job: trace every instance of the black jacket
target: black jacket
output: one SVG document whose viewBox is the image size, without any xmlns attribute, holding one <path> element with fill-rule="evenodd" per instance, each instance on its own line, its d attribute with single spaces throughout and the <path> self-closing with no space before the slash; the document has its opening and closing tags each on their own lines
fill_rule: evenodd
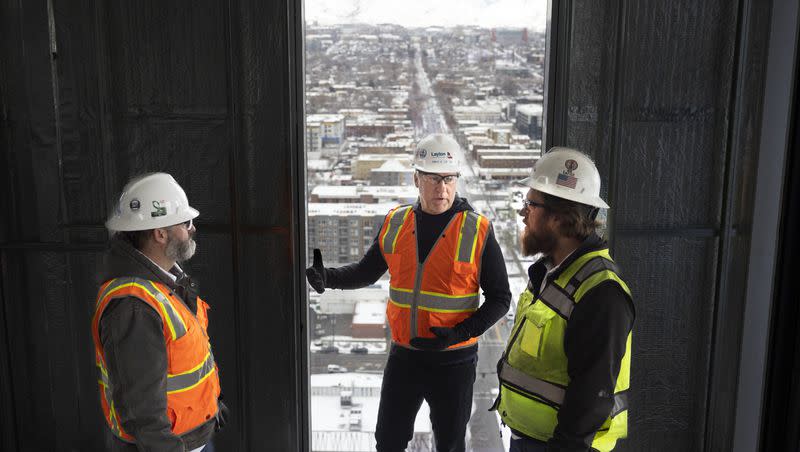
<svg viewBox="0 0 800 452">
<path fill-rule="evenodd" d="M 132 451 L 185 452 L 208 443 L 212 438 L 217 421 L 213 418 L 195 429 L 180 436 L 171 433 L 171 423 L 166 413 L 167 401 L 166 393 L 167 357 L 161 317 L 148 305 L 134 296 L 111 301 L 104 311 L 99 323 L 99 335 L 103 348 L 110 379 L 114 383 L 112 395 L 122 428 L 138 441 L 135 446 L 112 437 L 107 441 L 113 451 Z M 127 243 L 119 240 L 112 240 L 101 282 L 120 277 L 136 277 L 150 280 L 164 284 L 176 293 L 193 312 L 197 312 L 197 297 L 196 284 L 184 273 L 178 274 L 177 266 L 172 270 L 177 277 L 176 282 L 145 256 Z M 114 435 L 107 428 L 109 437 Z"/>
<path fill-rule="evenodd" d="M 548 443 L 547 450 L 577 452 L 589 451 L 595 435 L 612 410 L 614 389 L 626 347 L 627 338 L 633 327 L 635 312 L 632 300 L 616 283 L 609 281 L 598 285 L 584 295 L 572 312 L 565 331 L 564 348 L 568 363 L 570 382 L 558 415 L 558 422 L 553 436 Z M 607 243 L 594 234 L 588 238 L 551 274 L 547 276 L 549 282 L 557 279 L 561 272 L 579 257 L 589 252 L 607 248 Z M 529 267 L 529 287 L 537 298 L 547 271 L 544 257 Z"/>
<path fill-rule="evenodd" d="M 493 228 L 489 228 L 482 257 L 479 285 L 483 290 L 485 301 L 472 316 L 460 323 L 472 338 L 481 335 L 508 311 L 511 297 L 505 263 L 500 247 L 494 235 Z M 388 270 L 388 266 L 384 260 L 377 237 L 359 262 L 342 267 L 326 269 L 326 287 L 337 289 L 356 289 L 373 284 Z M 422 263 L 454 214 L 467 210 L 475 211 L 464 198 L 456 197 L 452 207 L 447 211 L 438 215 L 425 214 L 417 203 L 413 208 L 417 220 L 416 236 L 418 242 L 419 260 Z M 477 346 L 451 351 L 453 359 L 456 355 L 476 353 Z M 415 350 L 409 350 L 413 354 L 426 355 L 432 353 Z"/>
</svg>

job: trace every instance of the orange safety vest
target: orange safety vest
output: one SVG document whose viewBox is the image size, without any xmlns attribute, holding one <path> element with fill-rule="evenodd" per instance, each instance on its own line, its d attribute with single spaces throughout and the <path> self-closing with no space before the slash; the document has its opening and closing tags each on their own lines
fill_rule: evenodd
<svg viewBox="0 0 800 452">
<path fill-rule="evenodd" d="M 479 307 L 479 275 L 484 244 L 489 230 L 489 220 L 473 211 L 463 211 L 455 214 L 433 246 L 424 262 L 418 262 L 415 215 L 411 205 L 394 208 L 386 217 L 379 236 L 379 244 L 390 274 L 390 294 L 386 311 L 393 342 L 411 349 L 410 340 L 416 337 L 434 337 L 429 328 L 433 326 L 452 327 L 467 318 Z M 465 347 L 477 343 L 477 338 L 471 338 L 466 341 L 453 345 L 450 349 Z"/>
<path fill-rule="evenodd" d="M 198 297 L 197 302 L 198 307 L 196 316 L 189 309 L 168 287 L 163 284 L 140 278 L 117 278 L 104 283 L 98 294 L 92 328 L 99 378 L 100 399 L 104 416 L 113 433 L 124 441 L 135 443 L 135 439 L 122 428 L 112 395 L 114 382 L 110 380 L 99 334 L 100 320 L 105 309 L 114 298 L 135 297 L 151 306 L 161 316 L 167 356 L 167 414 L 172 426 L 171 430 L 176 436 L 199 427 L 217 414 L 220 389 L 218 374 L 207 333 L 208 320 L 207 315 L 208 305 Z"/>
</svg>

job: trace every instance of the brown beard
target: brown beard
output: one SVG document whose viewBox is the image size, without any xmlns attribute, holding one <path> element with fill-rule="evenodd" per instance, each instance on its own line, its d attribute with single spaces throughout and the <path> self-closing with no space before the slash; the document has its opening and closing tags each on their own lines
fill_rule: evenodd
<svg viewBox="0 0 800 452">
<path fill-rule="evenodd" d="M 555 248 L 556 244 L 556 238 L 552 231 L 542 231 L 543 227 L 539 226 L 539 232 L 534 232 L 533 228 L 527 227 L 523 230 L 520 239 L 523 256 L 528 257 L 533 256 L 538 253 L 541 253 L 545 255 L 550 255 Z"/>
</svg>

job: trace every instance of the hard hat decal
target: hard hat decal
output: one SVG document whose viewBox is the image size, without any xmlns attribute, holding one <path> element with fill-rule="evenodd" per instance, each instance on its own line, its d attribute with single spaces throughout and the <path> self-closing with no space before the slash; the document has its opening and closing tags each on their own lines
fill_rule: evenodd
<svg viewBox="0 0 800 452">
<path fill-rule="evenodd" d="M 578 163 L 574 160 L 570 159 L 565 161 L 565 166 L 568 170 L 568 174 L 572 174 L 573 171 L 578 168 Z"/>
<path fill-rule="evenodd" d="M 132 211 L 138 211 L 140 208 L 140 201 L 137 199 L 135 198 L 130 201 L 129 206 Z"/>
<path fill-rule="evenodd" d="M 427 151 L 424 149 L 419 149 L 418 154 L 419 158 L 425 158 L 427 154 Z"/>
<path fill-rule="evenodd" d="M 556 185 L 567 187 L 571 189 L 575 189 L 578 179 L 571 174 L 559 173 L 556 180 Z"/>
<path fill-rule="evenodd" d="M 151 217 L 156 217 L 163 216 L 167 215 L 167 208 L 166 206 L 162 207 L 161 203 L 167 204 L 166 202 L 162 200 L 163 201 L 153 201 L 152 204 L 154 209 L 151 213 Z"/>
<path fill-rule="evenodd" d="M 553 147 L 536 161 L 528 178 L 524 179 L 520 183 L 540 192 L 577 203 L 604 209 L 610 206 L 600 197 L 601 180 L 600 175 L 593 161 L 585 154 L 575 149 L 563 147 Z"/>
</svg>

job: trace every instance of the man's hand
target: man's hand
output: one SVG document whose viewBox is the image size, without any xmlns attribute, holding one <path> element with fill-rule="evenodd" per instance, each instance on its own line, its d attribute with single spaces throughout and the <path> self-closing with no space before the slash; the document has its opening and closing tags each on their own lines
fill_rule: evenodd
<svg viewBox="0 0 800 452">
<path fill-rule="evenodd" d="M 224 428 L 227 422 L 229 415 L 229 410 L 222 400 L 221 395 L 218 400 L 218 404 L 217 423 L 215 430 L 217 432 Z"/>
<path fill-rule="evenodd" d="M 452 328 L 448 327 L 430 327 L 430 331 L 437 337 L 431 338 L 423 338 L 419 337 L 411 339 L 410 343 L 413 347 L 424 350 L 442 350 L 458 343 L 468 340 L 470 336 L 459 324 Z"/>
<path fill-rule="evenodd" d="M 318 293 L 322 294 L 325 290 L 326 278 L 326 271 L 323 265 L 321 253 L 320 249 L 313 249 L 313 262 L 312 266 L 306 269 L 306 273 L 307 279 L 312 288 Z"/>
</svg>

